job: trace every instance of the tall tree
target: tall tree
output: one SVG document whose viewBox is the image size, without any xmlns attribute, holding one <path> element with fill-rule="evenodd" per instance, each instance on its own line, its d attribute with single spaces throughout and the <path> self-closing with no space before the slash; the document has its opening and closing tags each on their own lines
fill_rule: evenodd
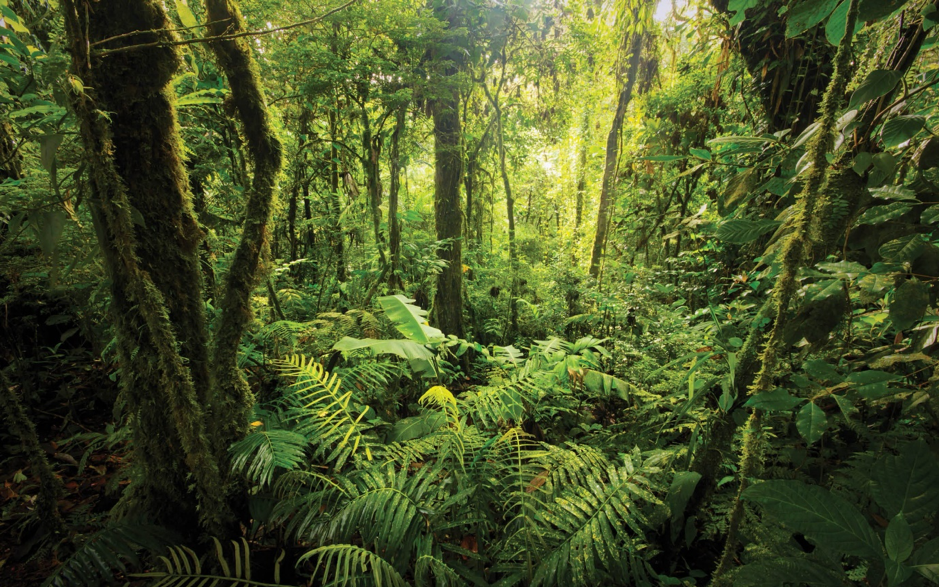
<svg viewBox="0 0 939 587">
<path fill-rule="evenodd" d="M 617 103 L 617 107 L 607 139 L 604 168 L 594 241 L 592 251 L 589 270 L 590 275 L 596 279 L 599 275 L 601 262 L 606 245 L 613 205 L 618 164 L 620 136 L 627 108 L 632 98 L 634 88 L 641 65 L 644 29 L 644 13 L 650 9 L 642 0 L 628 10 L 629 16 L 624 25 L 623 51 L 628 58 L 625 69 L 625 80 L 623 76 L 623 67 L 618 67 L 617 81 L 620 88 Z"/>
<path fill-rule="evenodd" d="M 435 8 L 435 15 L 447 25 L 448 39 L 431 49 L 433 61 L 440 67 L 431 107 L 433 116 L 435 164 L 434 199 L 436 235 L 439 241 L 448 241 L 448 245 L 439 249 L 438 257 L 447 263 L 437 276 L 437 289 L 434 307 L 437 325 L 444 333 L 463 338 L 462 297 L 462 221 L 460 190 L 463 166 L 460 109 L 459 73 L 464 63 L 463 50 L 456 42 L 456 36 L 462 24 L 462 12 L 458 1 L 443 0 Z"/>
</svg>

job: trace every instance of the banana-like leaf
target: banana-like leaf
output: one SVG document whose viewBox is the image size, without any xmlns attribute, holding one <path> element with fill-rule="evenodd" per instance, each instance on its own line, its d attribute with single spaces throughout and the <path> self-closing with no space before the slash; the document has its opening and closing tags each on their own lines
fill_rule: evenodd
<svg viewBox="0 0 939 587">
<path fill-rule="evenodd" d="M 444 341 L 445 337 L 441 330 L 428 326 L 426 317 L 427 312 L 414 305 L 414 300 L 398 295 L 380 297 L 378 300 L 386 315 L 400 332 L 410 340 L 423 344 L 429 344 Z"/>
</svg>

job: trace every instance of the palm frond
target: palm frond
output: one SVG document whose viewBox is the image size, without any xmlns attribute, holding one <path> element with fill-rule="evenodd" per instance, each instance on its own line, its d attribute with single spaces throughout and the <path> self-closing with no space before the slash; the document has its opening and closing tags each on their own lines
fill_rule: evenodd
<svg viewBox="0 0 939 587">
<path fill-rule="evenodd" d="M 360 547 L 348 544 L 338 544 L 319 547 L 309 551 L 299 558 L 298 564 L 316 557 L 316 564 L 313 574 L 322 578 L 322 586 L 345 586 L 373 585 L 377 587 L 408 587 L 405 581 L 392 565 L 376 554 Z"/>
<path fill-rule="evenodd" d="M 305 449 L 308 444 L 306 437 L 299 433 L 288 430 L 271 429 L 273 430 L 257 430 L 231 446 L 229 450 L 232 457 L 232 470 L 237 473 L 244 472 L 251 483 L 265 487 L 270 484 L 275 469 L 280 468 L 288 471 L 297 468 L 305 459 Z"/>
</svg>

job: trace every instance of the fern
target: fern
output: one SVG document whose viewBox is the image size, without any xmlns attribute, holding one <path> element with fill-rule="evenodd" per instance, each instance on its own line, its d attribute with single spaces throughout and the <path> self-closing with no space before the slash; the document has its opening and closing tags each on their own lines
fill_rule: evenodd
<svg viewBox="0 0 939 587">
<path fill-rule="evenodd" d="M 292 392 L 293 398 L 300 405 L 293 411 L 297 421 L 297 430 L 318 446 L 317 454 L 322 456 L 337 469 L 341 469 L 345 462 L 355 454 L 361 445 L 368 460 L 373 460 L 368 440 L 363 436 L 364 426 L 361 422 L 370 409 L 366 407 L 357 417 L 350 408 L 353 395 L 351 391 L 343 391 L 337 374 L 330 376 L 320 364 L 300 355 L 293 355 L 277 364 L 282 373 L 296 377 Z"/>
<path fill-rule="evenodd" d="M 176 542 L 178 538 L 165 528 L 136 520 L 128 519 L 114 523 L 95 533 L 80 545 L 75 552 L 44 581 L 43 586 L 63 587 L 68 586 L 95 586 L 111 581 L 116 572 L 126 573 L 129 566 L 139 566 L 141 562 L 137 551 L 144 550 L 156 551 Z"/>
<path fill-rule="evenodd" d="M 350 586 L 356 587 L 360 585 L 369 584 L 379 587 L 407 587 L 407 583 L 393 567 L 380 556 L 358 546 L 343 544 L 318 547 L 304 554 L 297 563 L 301 563 L 316 557 L 316 564 L 313 575 L 323 577 L 323 586 Z"/>
<path fill-rule="evenodd" d="M 483 387 L 463 395 L 463 400 L 466 412 L 471 416 L 474 423 L 481 428 L 498 428 L 514 424 L 521 424 L 525 417 L 529 406 L 536 402 L 541 395 L 541 391 L 531 377 L 524 377 L 519 380 L 498 386 Z"/>
<path fill-rule="evenodd" d="M 217 561 L 221 574 L 207 573 L 203 571 L 202 562 L 195 552 L 184 546 L 171 546 L 169 556 L 158 557 L 167 570 L 131 575 L 136 578 L 156 580 L 152 587 L 223 587 L 276 587 L 280 585 L 280 564 L 286 554 L 282 551 L 273 566 L 274 583 L 268 583 L 252 580 L 251 571 L 250 549 L 247 541 L 243 537 L 240 542 L 232 541 L 233 549 L 233 559 L 230 564 L 225 555 L 221 542 L 213 537 Z"/>
<path fill-rule="evenodd" d="M 287 430 L 272 429 L 255 431 L 231 446 L 229 450 L 232 456 L 232 468 L 235 473 L 245 472 L 250 482 L 264 487 L 270 484 L 276 467 L 289 471 L 297 468 L 305 459 L 305 450 L 308 440 L 301 434 Z"/>
<path fill-rule="evenodd" d="M 550 509 L 533 509 L 529 514 L 536 523 L 541 536 L 548 545 L 548 550 L 535 571 L 531 584 L 535 587 L 542 585 L 566 585 L 589 586 L 606 582 L 643 547 L 638 537 L 645 535 L 641 527 L 648 523 L 636 503 L 657 501 L 649 491 L 639 486 L 648 483 L 641 475 L 635 474 L 629 458 L 623 467 L 609 466 L 604 479 L 592 471 L 586 478 L 587 484 L 571 486 L 555 499 Z"/>
</svg>

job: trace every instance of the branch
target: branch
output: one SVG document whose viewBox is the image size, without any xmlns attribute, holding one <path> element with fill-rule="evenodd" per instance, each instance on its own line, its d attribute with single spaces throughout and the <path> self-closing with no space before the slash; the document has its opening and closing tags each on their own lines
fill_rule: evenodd
<svg viewBox="0 0 939 587">
<path fill-rule="evenodd" d="M 356 3 L 359 0 L 349 0 L 349 1 L 317 17 L 281 27 L 236 33 L 174 41 L 158 41 L 127 46 L 115 49 L 91 52 L 94 57 L 101 57 L 148 48 L 179 46 L 200 43 L 207 43 L 231 40 L 244 37 L 259 36 L 288 30 L 314 24 Z M 100 42 L 112 40 L 125 36 L 154 32 L 162 32 L 158 31 L 138 31 L 106 39 Z M 198 26 L 206 26 L 226 21 L 224 19 Z"/>
</svg>

